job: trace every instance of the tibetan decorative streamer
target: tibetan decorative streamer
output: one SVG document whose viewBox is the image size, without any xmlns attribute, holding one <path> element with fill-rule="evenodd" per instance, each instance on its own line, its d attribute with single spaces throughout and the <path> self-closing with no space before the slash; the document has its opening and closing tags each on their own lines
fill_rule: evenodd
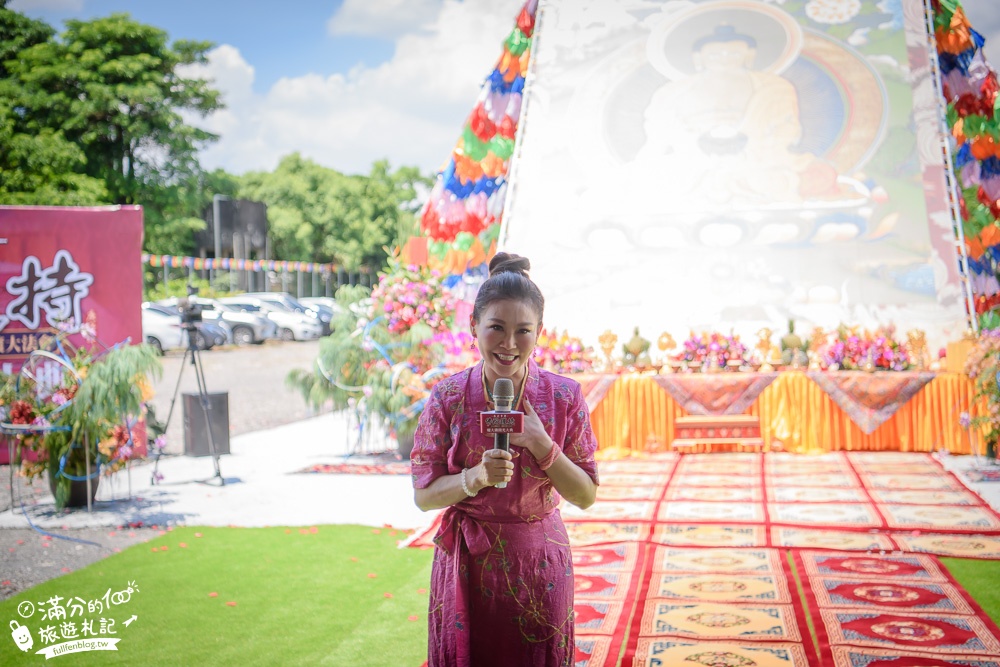
<svg viewBox="0 0 1000 667">
<path fill-rule="evenodd" d="M 493 71 L 487 76 L 475 105 L 445 167 L 439 174 L 421 216 L 422 234 L 428 238 L 428 260 L 442 264 L 447 273 L 461 273 L 489 260 L 499 230 L 507 188 L 507 180 L 519 122 L 525 78 L 530 61 L 532 37 L 534 31 L 537 0 L 528 0 L 519 12 L 514 27 L 503 43 L 503 51 Z M 454 260 L 457 253 L 464 261 Z"/>
<path fill-rule="evenodd" d="M 208 258 L 142 254 L 141 261 L 145 264 L 157 268 L 163 267 L 172 268 L 190 268 L 195 270 L 216 269 L 228 270 L 279 271 L 326 274 L 335 273 L 341 268 L 334 264 L 322 264 L 310 262 L 298 261 L 264 260 L 251 260 L 224 258 Z"/>
<path fill-rule="evenodd" d="M 1000 284 L 996 278 L 1000 263 L 1000 101 L 997 75 L 984 58 L 982 50 L 985 39 L 971 27 L 959 0 L 931 0 L 939 65 L 942 78 L 942 92 L 948 105 L 946 119 L 955 143 L 953 161 L 957 179 L 962 189 L 960 207 L 969 260 L 970 278 L 974 294 L 977 315 L 1000 306 Z"/>
</svg>

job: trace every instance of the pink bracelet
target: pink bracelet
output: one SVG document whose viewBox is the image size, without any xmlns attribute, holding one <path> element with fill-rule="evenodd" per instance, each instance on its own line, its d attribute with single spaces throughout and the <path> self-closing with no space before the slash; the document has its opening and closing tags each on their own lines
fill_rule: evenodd
<svg viewBox="0 0 1000 667">
<path fill-rule="evenodd" d="M 557 459 L 562 451 L 558 444 L 552 441 L 552 446 L 548 454 L 542 459 L 537 461 L 538 464 L 541 470 L 544 471 L 551 467 Z"/>
</svg>

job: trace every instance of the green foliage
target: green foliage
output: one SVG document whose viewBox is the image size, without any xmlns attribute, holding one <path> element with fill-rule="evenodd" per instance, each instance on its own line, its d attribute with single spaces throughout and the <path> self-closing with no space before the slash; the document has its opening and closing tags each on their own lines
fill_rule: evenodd
<svg viewBox="0 0 1000 667">
<path fill-rule="evenodd" d="M 37 127 L 30 112 L 37 95 L 10 71 L 8 63 L 16 67 L 20 52 L 49 42 L 54 32 L 49 26 L 0 6 L 0 147 L 0 204 L 23 205 L 79 205 L 109 202 L 107 190 L 101 180 L 83 174 L 86 163 L 85 153 L 65 137 L 58 126 Z"/>
<path fill-rule="evenodd" d="M 183 77 L 183 66 L 206 61 L 209 42 L 176 41 L 170 46 L 165 31 L 134 21 L 125 13 L 87 21 L 66 21 L 66 30 L 56 39 L 53 28 L 4 7 L 0 5 L 0 152 L 0 203 L 57 205 L 138 204 L 144 207 L 146 250 L 156 254 L 189 254 L 193 248 L 192 230 L 205 226 L 199 218 L 213 193 L 232 194 L 236 184 L 225 172 L 204 173 L 198 162 L 197 151 L 218 137 L 185 123 L 183 114 L 205 115 L 222 107 L 218 94 L 206 80 Z"/>
<path fill-rule="evenodd" d="M 418 186 L 430 183 L 430 178 L 421 176 L 416 168 L 406 166 L 392 173 L 386 161 L 376 162 L 368 176 L 346 175 L 306 159 L 296 153 L 285 157 L 274 172 L 250 172 L 240 178 L 239 197 L 267 203 L 274 257 L 338 264 L 349 272 L 365 267 L 377 272 L 386 262 L 385 247 L 399 242 L 400 237 L 415 230 L 415 215 Z"/>
<path fill-rule="evenodd" d="M 67 423 L 72 424 L 74 440 L 81 442 L 86 438 L 94 446 L 105 437 L 109 425 L 122 423 L 128 415 L 140 415 L 144 399 L 136 384 L 137 377 L 158 377 L 162 371 L 158 357 L 153 347 L 145 344 L 115 346 L 90 366 L 76 393 L 74 400 L 67 404 L 65 412 Z"/>
<path fill-rule="evenodd" d="M 379 317 L 369 308 L 362 307 L 359 301 L 367 296 L 367 290 L 359 286 L 344 286 L 337 291 L 337 299 L 343 310 L 331 323 L 332 333 L 321 341 L 315 372 L 293 371 L 286 377 L 286 386 L 298 390 L 307 402 L 318 408 L 330 401 L 335 409 L 345 409 L 357 401 L 369 415 L 401 434 L 413 433 L 420 411 L 409 411 L 415 399 L 407 390 L 414 377 L 413 369 L 403 365 L 410 361 L 419 372 L 427 369 L 421 359 L 444 359 L 444 353 L 441 344 L 427 342 L 434 336 L 434 330 L 424 322 L 416 322 L 404 332 L 390 333 L 387 317 Z"/>
<path fill-rule="evenodd" d="M 181 112 L 206 114 L 221 107 L 217 93 L 202 79 L 186 79 L 177 72 L 181 66 L 204 61 L 210 43 L 177 42 L 177 48 L 169 47 L 165 31 L 133 21 L 126 13 L 87 21 L 69 20 L 59 41 L 50 40 L 21 50 L 16 61 L 9 61 L 11 73 L 31 96 L 27 110 L 36 127 L 61 128 L 70 141 L 81 146 L 87 156 L 86 174 L 104 181 L 114 204 L 145 204 L 149 189 L 171 184 L 198 171 L 197 150 L 216 136 L 183 123 Z"/>
<path fill-rule="evenodd" d="M 170 279 L 166 285 L 153 274 L 154 269 L 148 269 L 146 277 L 147 286 L 144 292 L 144 300 L 155 301 L 173 297 L 187 297 L 189 285 L 195 287 L 198 295 L 207 298 L 215 298 L 229 294 L 228 290 L 218 290 L 206 280 L 195 277 L 180 277 Z M 228 282 L 228 278 L 222 279 L 217 278 L 217 283 L 221 281 Z"/>
</svg>

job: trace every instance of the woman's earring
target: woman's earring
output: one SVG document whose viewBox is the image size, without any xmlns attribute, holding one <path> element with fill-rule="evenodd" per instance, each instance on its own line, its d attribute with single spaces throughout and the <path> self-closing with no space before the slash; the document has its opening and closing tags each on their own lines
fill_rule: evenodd
<svg viewBox="0 0 1000 667">
<path fill-rule="evenodd" d="M 475 351 L 477 350 L 477 344 L 475 339 L 473 339 L 469 347 L 470 350 Z"/>
</svg>

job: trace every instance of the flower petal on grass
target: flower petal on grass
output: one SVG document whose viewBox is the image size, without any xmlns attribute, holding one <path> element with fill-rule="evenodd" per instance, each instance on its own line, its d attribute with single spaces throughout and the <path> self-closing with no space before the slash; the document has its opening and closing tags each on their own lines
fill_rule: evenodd
<svg viewBox="0 0 1000 667">
<path fill-rule="evenodd" d="M 218 593 L 216 592 L 211 592 L 207 595 L 210 597 L 215 598 L 213 597 L 218 597 Z"/>
<path fill-rule="evenodd" d="M 177 545 L 181 548 L 186 548 L 188 545 L 186 543 L 182 542 Z"/>
<path fill-rule="evenodd" d="M 388 592 L 386 592 L 382 595 L 386 598 L 392 598 L 394 597 L 392 593 Z"/>
<path fill-rule="evenodd" d="M 378 574 L 374 573 L 370 573 L 366 576 L 368 576 L 368 578 L 376 578 Z"/>
<path fill-rule="evenodd" d="M 407 620 L 410 621 L 416 621 L 420 618 L 416 615 L 410 615 Z"/>
<path fill-rule="evenodd" d="M 237 606 L 237 602 L 235 601 L 227 601 L 225 605 L 233 607 Z"/>
</svg>

